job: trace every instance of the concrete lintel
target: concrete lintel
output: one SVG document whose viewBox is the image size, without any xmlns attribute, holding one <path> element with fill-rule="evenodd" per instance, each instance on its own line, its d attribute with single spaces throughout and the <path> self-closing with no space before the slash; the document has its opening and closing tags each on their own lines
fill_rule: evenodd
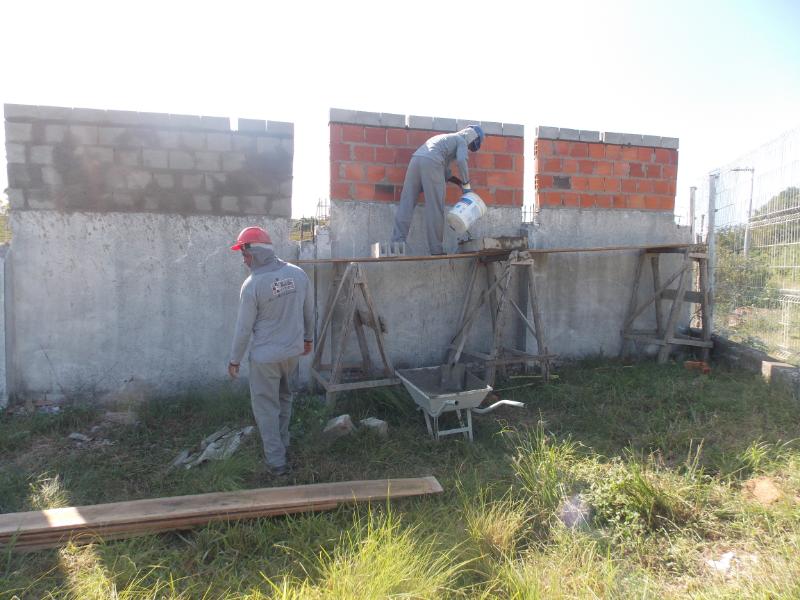
<svg viewBox="0 0 800 600">
<path fill-rule="evenodd" d="M 334 108 L 330 108 L 329 113 L 329 122 L 355 123 L 356 115 L 357 111 L 344 109 Z"/>
<path fill-rule="evenodd" d="M 637 134 L 633 134 L 613 132 L 602 132 L 602 141 L 607 144 L 628 145 L 642 145 L 642 135 Z"/>
<path fill-rule="evenodd" d="M 644 146 L 657 148 L 661 147 L 661 136 L 646 135 L 642 135 L 642 145 Z"/>
<path fill-rule="evenodd" d="M 585 142 L 592 143 L 596 143 L 600 142 L 600 131 L 591 131 L 581 130 L 579 135 L 580 141 Z"/>
<path fill-rule="evenodd" d="M 452 132 L 456 131 L 458 124 L 457 119 L 451 118 L 434 117 L 432 129 L 435 131 Z"/>
<path fill-rule="evenodd" d="M 73 109 L 67 107 L 45 106 L 38 106 L 39 119 L 49 121 L 71 121 Z"/>
<path fill-rule="evenodd" d="M 106 110 L 86 108 L 73 108 L 70 115 L 70 121 L 84 123 L 101 123 L 107 120 Z"/>
<path fill-rule="evenodd" d="M 558 127 L 546 126 L 537 126 L 535 131 L 537 138 L 549 139 L 553 139 L 555 140 L 559 139 L 559 134 L 560 130 Z"/>
<path fill-rule="evenodd" d="M 139 114 L 138 112 L 140 124 L 144 126 L 153 127 L 170 127 L 170 118 L 169 114 L 165 113 L 144 112 Z"/>
<path fill-rule="evenodd" d="M 524 125 L 520 124 L 507 123 L 503 123 L 503 135 L 509 137 L 524 137 Z"/>
<path fill-rule="evenodd" d="M 425 129 L 429 130 L 433 129 L 434 118 L 427 116 L 409 115 L 407 121 L 407 127 L 414 129 Z"/>
<path fill-rule="evenodd" d="M 266 131 L 267 125 L 267 121 L 265 120 L 242 118 L 238 118 L 238 132 L 251 132 L 262 133 Z"/>
<path fill-rule="evenodd" d="M 567 128 L 560 128 L 558 139 L 562 140 L 571 141 L 580 141 L 580 130 L 576 130 Z"/>
<path fill-rule="evenodd" d="M 503 135 L 503 124 L 499 122 L 482 121 L 478 124 L 483 128 L 485 134 L 490 135 Z"/>
<path fill-rule="evenodd" d="M 20 120 L 39 120 L 39 107 L 37 106 L 16 104 L 4 104 L 4 116 L 7 121 Z"/>
<path fill-rule="evenodd" d="M 406 118 L 405 115 L 400 114 L 388 113 L 380 113 L 380 117 L 381 125 L 386 127 L 390 127 L 401 128 L 405 127 Z"/>
<path fill-rule="evenodd" d="M 267 126 L 266 128 L 268 135 L 272 135 L 281 137 L 294 136 L 294 124 L 290 122 L 274 121 L 267 121 Z"/>
<path fill-rule="evenodd" d="M 230 131 L 230 119 L 227 117 L 201 116 L 201 124 L 203 129 L 214 131 Z"/>
<path fill-rule="evenodd" d="M 122 125 L 140 125 L 142 121 L 140 113 L 134 111 L 112 110 L 108 110 L 106 113 L 106 119 L 108 123 Z"/>
<path fill-rule="evenodd" d="M 677 150 L 679 147 L 679 138 L 665 137 L 661 137 L 661 148 L 673 149 Z"/>
<path fill-rule="evenodd" d="M 190 115 L 183 115 L 169 114 L 169 120 L 170 126 L 174 128 L 187 129 L 202 129 L 202 121 L 200 116 Z"/>
</svg>

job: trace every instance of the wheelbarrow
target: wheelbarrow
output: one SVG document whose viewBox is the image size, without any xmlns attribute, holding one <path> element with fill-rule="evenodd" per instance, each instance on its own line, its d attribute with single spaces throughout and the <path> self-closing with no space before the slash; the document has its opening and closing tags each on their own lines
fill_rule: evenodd
<svg viewBox="0 0 800 600">
<path fill-rule="evenodd" d="M 468 371 L 464 371 L 464 380 L 460 390 L 442 389 L 442 379 L 441 366 L 396 370 L 396 374 L 419 408 L 423 413 L 429 434 L 437 441 L 444 436 L 463 433 L 466 439 L 473 442 L 472 413 L 486 414 L 503 405 L 518 407 L 524 407 L 524 403 L 508 400 L 501 400 L 483 409 L 479 407 L 487 395 L 492 391 L 492 387 Z M 443 430 L 439 429 L 439 417 L 445 412 L 456 412 L 460 427 Z"/>
</svg>

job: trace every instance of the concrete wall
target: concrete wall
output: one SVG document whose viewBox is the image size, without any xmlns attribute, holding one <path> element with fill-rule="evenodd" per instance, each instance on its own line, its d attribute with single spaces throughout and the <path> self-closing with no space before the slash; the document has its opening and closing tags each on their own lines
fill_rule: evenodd
<svg viewBox="0 0 800 600">
<path fill-rule="evenodd" d="M 228 351 L 238 306 L 238 291 L 247 273 L 239 254 L 228 250 L 239 231 L 250 224 L 264 226 L 271 234 L 278 253 L 292 259 L 297 249 L 288 239 L 292 174 L 293 130 L 292 124 L 240 119 L 238 131 L 231 131 L 223 118 L 6 105 L 6 125 L 13 236 L 6 287 L 6 322 L 8 379 L 13 397 L 37 400 L 75 397 L 90 398 L 138 383 L 157 394 L 225 380 Z"/>
</svg>

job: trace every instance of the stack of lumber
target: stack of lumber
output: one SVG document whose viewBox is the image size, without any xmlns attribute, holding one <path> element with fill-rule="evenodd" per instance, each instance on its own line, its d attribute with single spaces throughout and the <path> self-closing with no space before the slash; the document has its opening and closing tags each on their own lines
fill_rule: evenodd
<svg viewBox="0 0 800 600">
<path fill-rule="evenodd" d="M 212 522 L 276 516 L 305 512 L 331 510 L 344 503 L 402 498 L 443 492 L 442 487 L 434 477 L 356 481 L 257 489 L 149 499 L 76 507 L 70 507 L 0 515 L 0 550 L 32 551 L 61 545 L 71 540 L 77 543 L 87 543 L 199 526 Z"/>
</svg>

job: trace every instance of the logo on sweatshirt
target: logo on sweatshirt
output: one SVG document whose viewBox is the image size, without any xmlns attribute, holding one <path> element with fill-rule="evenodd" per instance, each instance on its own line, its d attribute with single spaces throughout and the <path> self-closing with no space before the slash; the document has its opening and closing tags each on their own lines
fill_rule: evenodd
<svg viewBox="0 0 800 600">
<path fill-rule="evenodd" d="M 287 278 L 280 280 L 276 279 L 272 285 L 272 294 L 277 297 L 289 294 L 295 292 L 295 282 L 293 278 Z"/>
</svg>

